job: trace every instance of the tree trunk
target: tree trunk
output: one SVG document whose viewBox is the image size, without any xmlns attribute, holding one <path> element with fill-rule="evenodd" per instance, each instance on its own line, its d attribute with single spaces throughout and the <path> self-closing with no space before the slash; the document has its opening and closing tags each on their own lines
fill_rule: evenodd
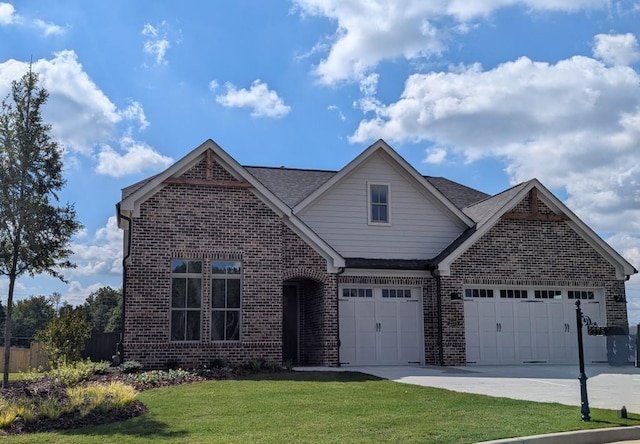
<svg viewBox="0 0 640 444">
<path fill-rule="evenodd" d="M 3 373 L 2 388 L 6 388 L 8 385 L 9 370 L 10 362 L 11 337 L 12 333 L 12 320 L 13 298 L 16 276 L 13 272 L 9 276 L 9 288 L 7 302 L 7 307 L 5 324 L 4 343 L 4 356 Z"/>
</svg>

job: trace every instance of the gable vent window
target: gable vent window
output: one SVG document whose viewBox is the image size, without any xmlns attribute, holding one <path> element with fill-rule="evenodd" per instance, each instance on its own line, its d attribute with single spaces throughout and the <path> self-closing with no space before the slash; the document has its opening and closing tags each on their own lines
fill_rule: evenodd
<svg viewBox="0 0 640 444">
<path fill-rule="evenodd" d="M 202 285 L 202 262 L 191 260 L 171 260 L 171 302 L 170 335 L 171 341 L 199 341 L 201 333 L 201 307 Z"/>
<path fill-rule="evenodd" d="M 369 183 L 369 224 L 390 224 L 389 205 L 390 186 L 387 184 L 381 184 Z"/>
<path fill-rule="evenodd" d="M 212 263 L 212 310 L 211 341 L 240 341 L 241 302 L 241 262 L 233 261 L 216 261 Z"/>
</svg>

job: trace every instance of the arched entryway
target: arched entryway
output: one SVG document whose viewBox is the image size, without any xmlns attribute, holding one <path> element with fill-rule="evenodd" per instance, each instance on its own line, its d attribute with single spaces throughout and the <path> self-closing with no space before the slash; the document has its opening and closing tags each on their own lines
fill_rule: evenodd
<svg viewBox="0 0 640 444">
<path fill-rule="evenodd" d="M 327 360 L 326 353 L 326 347 L 327 341 L 335 329 L 328 325 L 328 314 L 335 310 L 328 301 L 332 299 L 325 294 L 325 284 L 318 280 L 307 277 L 293 277 L 283 281 L 283 323 L 282 327 L 283 341 L 283 362 L 295 365 L 326 365 Z"/>
</svg>

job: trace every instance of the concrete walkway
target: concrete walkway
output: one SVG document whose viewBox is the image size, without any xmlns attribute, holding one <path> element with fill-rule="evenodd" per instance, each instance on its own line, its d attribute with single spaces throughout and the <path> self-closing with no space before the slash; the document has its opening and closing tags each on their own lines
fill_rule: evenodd
<svg viewBox="0 0 640 444">
<path fill-rule="evenodd" d="M 577 366 L 531 364 L 519 366 L 469 366 L 461 367 L 417 366 L 373 366 L 329 368 L 325 367 L 300 367 L 295 370 L 358 371 L 398 382 L 446 389 L 454 391 L 541 402 L 555 402 L 568 405 L 581 406 Z M 618 410 L 625 406 L 628 412 L 640 414 L 640 368 L 626 366 L 590 365 L 585 368 L 589 405 L 593 407 Z"/>
<path fill-rule="evenodd" d="M 579 373 L 577 366 L 549 365 L 532 364 L 519 366 L 414 367 L 406 366 L 393 366 L 345 367 L 344 370 L 357 371 L 404 383 L 442 388 L 454 391 L 542 402 L 555 402 L 568 405 L 581 406 L 580 387 L 577 377 Z M 640 368 L 625 366 L 591 365 L 586 368 L 588 398 L 590 407 L 594 407 L 619 410 L 624 405 L 628 412 L 640 414 Z"/>
</svg>

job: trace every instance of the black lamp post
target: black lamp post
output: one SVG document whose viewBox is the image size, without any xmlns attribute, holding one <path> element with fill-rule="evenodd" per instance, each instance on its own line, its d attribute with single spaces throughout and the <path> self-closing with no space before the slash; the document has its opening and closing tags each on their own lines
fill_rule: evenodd
<svg viewBox="0 0 640 444">
<path fill-rule="evenodd" d="M 583 315 L 580 306 L 580 300 L 576 300 L 575 304 L 576 306 L 576 313 L 577 333 L 578 343 L 579 365 L 580 372 L 579 376 L 581 396 L 581 407 L 582 421 L 590 421 L 590 411 L 588 402 L 587 387 L 587 377 L 584 370 L 584 362 L 583 339 L 582 331 L 583 321 Z"/>
</svg>

